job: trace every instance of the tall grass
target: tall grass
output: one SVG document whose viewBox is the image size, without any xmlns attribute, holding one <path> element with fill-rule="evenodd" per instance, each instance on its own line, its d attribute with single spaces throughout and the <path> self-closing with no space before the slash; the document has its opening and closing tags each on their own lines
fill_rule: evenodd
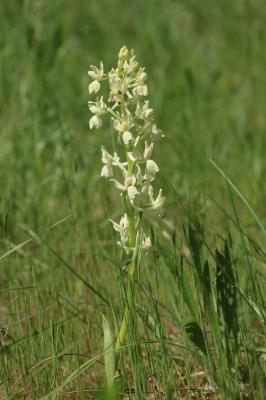
<svg viewBox="0 0 266 400">
<path fill-rule="evenodd" d="M 122 349 L 122 361 L 117 376 L 119 397 L 183 399 L 203 398 L 224 399 L 265 399 L 265 393 L 265 201 L 265 89 L 265 13 L 263 0 L 214 2 L 210 0 L 125 2 L 114 0 L 72 2 L 58 0 L 52 1 L 1 1 L 0 8 L 0 265 L 0 399 L 117 398 L 117 394 L 106 391 L 102 334 L 102 313 L 106 315 L 116 331 L 122 318 L 126 300 L 125 274 L 115 247 L 116 238 L 107 221 L 111 211 L 116 220 L 116 193 L 99 180 L 99 147 L 103 138 L 89 133 L 87 105 L 87 67 L 104 58 L 108 65 L 113 65 L 115 51 L 125 43 L 134 48 L 149 74 L 149 86 L 159 126 L 167 133 L 167 143 L 159 147 L 156 156 L 162 172 L 158 186 L 163 187 L 168 199 L 166 218 L 153 229 L 155 250 L 151 256 L 143 258 L 136 279 L 136 298 L 130 318 L 129 337 Z M 109 143 L 109 125 L 104 127 L 104 142 Z M 212 157 L 220 172 L 208 161 Z"/>
</svg>

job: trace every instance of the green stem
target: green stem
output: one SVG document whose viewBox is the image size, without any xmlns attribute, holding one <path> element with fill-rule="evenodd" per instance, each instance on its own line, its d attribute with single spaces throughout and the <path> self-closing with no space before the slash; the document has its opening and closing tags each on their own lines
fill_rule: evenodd
<svg viewBox="0 0 266 400">
<path fill-rule="evenodd" d="M 135 278 L 136 264 L 134 259 L 133 259 L 130 264 L 129 269 L 129 274 L 126 303 L 124 315 L 123 319 L 118 335 L 115 348 L 116 348 L 116 353 L 119 353 L 120 349 L 123 345 L 125 341 L 130 314 L 132 310 L 134 295 L 134 286 Z"/>
<path fill-rule="evenodd" d="M 128 284 L 126 298 L 126 303 L 123 320 L 119 331 L 116 343 L 116 352 L 119 353 L 120 347 L 123 346 L 126 336 L 128 324 L 133 305 L 135 280 L 136 264 L 135 254 L 133 252 L 132 258 L 130 264 L 128 268 Z M 136 212 L 131 205 L 130 213 L 127 206 L 128 221 L 129 225 L 128 229 L 129 239 L 129 246 L 131 249 L 135 249 L 136 243 L 136 234 L 137 234 L 135 225 L 136 219 Z M 132 177 L 133 171 L 133 162 L 127 156 L 128 160 L 128 175 Z"/>
</svg>

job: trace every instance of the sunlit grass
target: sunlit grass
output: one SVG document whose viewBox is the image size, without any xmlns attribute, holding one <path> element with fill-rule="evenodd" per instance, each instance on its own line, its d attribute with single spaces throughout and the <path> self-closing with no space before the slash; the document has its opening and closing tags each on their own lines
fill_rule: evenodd
<svg viewBox="0 0 266 400">
<path fill-rule="evenodd" d="M 118 328 L 125 305 L 125 274 L 121 269 L 121 259 L 116 247 L 117 238 L 108 222 L 108 218 L 117 219 L 117 194 L 100 180 L 100 145 L 110 143 L 109 124 L 104 125 L 102 136 L 89 132 L 87 68 L 103 58 L 108 67 L 112 65 L 116 51 L 125 43 L 134 48 L 149 75 L 149 87 L 158 125 L 167 133 L 167 139 L 155 152 L 161 172 L 158 184 L 167 196 L 166 218 L 154 230 L 155 251 L 141 262 L 135 302 L 119 373 L 121 399 L 126 391 L 140 399 L 151 398 L 185 399 L 200 398 L 227 399 L 265 399 L 265 200 L 266 96 L 264 87 L 266 56 L 265 48 L 266 30 L 263 0 L 212 2 L 158 0 L 127 2 L 113 0 L 72 2 L 57 0 L 51 3 L 42 1 L 3 1 L 0 6 L 0 234 L 0 304 L 0 399 L 60 398 L 82 399 L 93 398 L 111 398 L 111 394 L 105 393 L 106 382 L 103 363 L 102 312 L 112 321 L 114 330 Z"/>
</svg>

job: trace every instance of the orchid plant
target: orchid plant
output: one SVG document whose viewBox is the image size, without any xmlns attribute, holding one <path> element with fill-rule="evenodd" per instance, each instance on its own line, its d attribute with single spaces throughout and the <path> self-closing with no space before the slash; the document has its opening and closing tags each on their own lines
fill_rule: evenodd
<svg viewBox="0 0 266 400">
<path fill-rule="evenodd" d="M 101 172 L 101 176 L 113 182 L 115 186 L 120 192 L 123 208 L 121 219 L 117 222 L 110 219 L 114 229 L 120 236 L 118 243 L 129 259 L 128 268 L 128 279 L 127 300 L 123 320 L 117 335 L 115 347 L 117 355 L 125 341 L 129 319 L 134 297 L 134 285 L 136 270 L 136 250 L 140 252 L 147 251 L 153 247 L 151 238 L 144 228 L 143 217 L 146 213 L 156 213 L 161 216 L 165 200 L 161 189 L 155 197 L 153 185 L 160 168 L 152 158 L 154 144 L 164 136 L 162 132 L 155 123 L 153 117 L 153 112 L 148 99 L 147 74 L 137 61 L 133 50 L 128 50 L 127 46 L 123 46 L 118 53 L 118 65 L 106 74 L 102 61 L 99 67 L 91 66 L 88 75 L 92 80 L 89 86 L 89 93 L 97 98 L 87 103 L 92 114 L 89 124 L 91 130 L 101 128 L 103 116 L 107 115 L 111 118 L 114 130 L 121 149 L 121 156 L 116 153 L 110 154 L 102 145 L 101 149 L 103 166 Z M 107 98 L 98 95 L 105 80 L 109 85 L 109 93 Z"/>
</svg>

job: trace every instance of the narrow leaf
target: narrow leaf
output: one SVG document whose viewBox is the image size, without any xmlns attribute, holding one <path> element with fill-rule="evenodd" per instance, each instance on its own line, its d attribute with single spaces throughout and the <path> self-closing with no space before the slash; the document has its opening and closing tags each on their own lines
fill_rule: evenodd
<svg viewBox="0 0 266 400">
<path fill-rule="evenodd" d="M 103 319 L 103 323 L 104 343 L 104 352 L 105 368 L 108 386 L 108 387 L 112 387 L 114 382 L 115 370 L 115 366 L 116 362 L 115 357 L 114 340 L 112 332 L 109 324 L 107 320 L 104 315 L 102 315 Z"/>
<path fill-rule="evenodd" d="M 203 333 L 201 328 L 197 322 L 193 321 L 191 322 L 186 324 L 184 328 L 188 336 L 195 346 L 199 348 L 205 355 L 207 355 L 207 351 Z"/>
</svg>

